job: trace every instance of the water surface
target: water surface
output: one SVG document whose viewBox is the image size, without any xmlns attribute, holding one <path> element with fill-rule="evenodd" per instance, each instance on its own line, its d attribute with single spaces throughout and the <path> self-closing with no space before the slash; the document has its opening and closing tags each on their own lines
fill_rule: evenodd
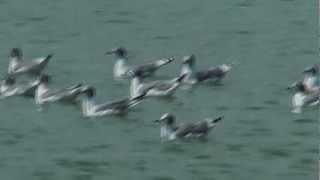
<svg viewBox="0 0 320 180">
<path fill-rule="evenodd" d="M 235 61 L 239 63 L 225 80 L 222 86 L 201 86 L 192 91 L 180 90 L 174 102 L 149 100 L 142 104 L 125 118 L 109 117 L 97 119 L 84 119 L 76 108 L 67 106 L 53 105 L 44 113 L 37 112 L 33 99 L 13 98 L 0 101 L 0 179 L 16 179 L 49 180 L 57 179 L 98 180 L 102 179 L 161 180 L 244 180 L 251 179 L 268 180 L 272 179 L 313 180 L 317 178 L 318 138 L 317 130 L 319 117 L 318 109 L 311 109 L 300 115 L 290 114 L 289 103 L 290 93 L 285 91 L 286 85 L 299 78 L 304 67 L 318 61 L 316 1 L 282 0 L 204 0 L 200 1 L 186 0 L 160 0 L 156 1 L 144 0 L 137 1 L 121 0 L 98 1 L 80 0 L 75 1 L 59 0 L 52 1 L 36 0 L 26 2 L 19 0 L 0 0 L 0 71 L 3 76 L 7 69 L 9 48 L 22 47 L 26 58 L 55 53 L 47 72 L 53 76 L 53 87 L 62 87 L 72 83 L 81 82 L 89 83 L 97 87 L 101 101 L 128 95 L 128 82 L 120 83 L 113 81 L 112 74 L 113 59 L 104 55 L 106 50 L 121 45 L 129 48 L 132 63 L 138 63 L 162 57 L 174 56 L 179 57 L 193 53 L 197 56 L 199 69 L 225 62 Z M 212 116 L 225 115 L 225 121 L 209 135 L 207 141 L 179 141 L 171 143 L 161 143 L 159 137 L 160 129 L 151 122 L 167 111 L 175 112 L 179 119 L 185 119 L 190 121 Z M 161 77 L 173 77 L 178 74 L 179 60 L 157 74 Z"/>
</svg>

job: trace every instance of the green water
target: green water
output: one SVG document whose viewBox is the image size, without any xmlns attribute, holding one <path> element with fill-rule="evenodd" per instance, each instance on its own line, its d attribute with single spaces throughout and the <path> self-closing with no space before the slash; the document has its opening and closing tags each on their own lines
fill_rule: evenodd
<svg viewBox="0 0 320 180">
<path fill-rule="evenodd" d="M 122 44 L 129 49 L 131 62 L 137 63 L 162 57 L 174 56 L 178 58 L 193 53 L 197 56 L 199 69 L 225 62 L 235 61 L 239 63 L 225 80 L 222 86 L 201 86 L 191 91 L 180 90 L 175 101 L 149 100 L 143 103 L 126 117 L 108 117 L 96 119 L 84 119 L 77 108 L 57 104 L 51 105 L 46 112 L 37 112 L 34 100 L 16 97 L 0 101 L 0 180 L 18 180 L 22 179 L 39 180 L 73 179 L 82 180 L 117 180 L 121 179 L 140 180 L 246 180 L 250 179 L 269 180 L 313 180 L 317 179 L 318 139 L 318 109 L 310 109 L 299 115 L 291 114 L 289 104 L 291 94 L 285 90 L 286 85 L 299 78 L 304 67 L 318 62 L 317 2 L 312 0 L 159 0 L 104 0 L 97 1 L 81 0 L 34 0 L 30 1 L 16 0 L 0 0 L 0 71 L 3 76 L 7 69 L 9 49 L 13 47 L 22 47 L 27 58 L 53 53 L 55 54 L 46 71 L 53 76 L 52 88 L 61 87 L 78 82 L 84 82 L 96 86 L 101 101 L 122 97 L 128 95 L 128 82 L 113 82 L 112 73 L 113 59 L 104 55 L 105 51 Z M 174 112 L 181 120 L 185 119 L 190 121 L 212 116 L 225 115 L 225 121 L 209 134 L 207 141 L 160 143 L 160 128 L 151 122 L 166 112 Z M 158 72 L 158 77 L 169 78 L 176 76 L 180 67 L 178 61 Z"/>
</svg>

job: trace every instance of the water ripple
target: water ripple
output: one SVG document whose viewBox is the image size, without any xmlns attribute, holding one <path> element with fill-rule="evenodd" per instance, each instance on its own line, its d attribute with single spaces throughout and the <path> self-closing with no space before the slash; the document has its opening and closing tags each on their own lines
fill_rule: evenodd
<svg viewBox="0 0 320 180">
<path fill-rule="evenodd" d="M 254 34 L 254 32 L 249 30 L 239 30 L 234 32 L 235 34 L 244 35 L 249 35 Z"/>
<path fill-rule="evenodd" d="M 168 176 L 155 176 L 157 177 L 153 177 L 150 179 L 155 180 L 175 180 L 175 178 Z"/>
<path fill-rule="evenodd" d="M 37 179 L 46 180 L 51 179 L 55 179 L 53 178 L 55 174 L 54 172 L 44 171 L 36 171 L 32 173 L 32 176 L 36 178 Z"/>
<path fill-rule="evenodd" d="M 133 20 L 123 19 L 111 19 L 103 21 L 105 24 L 131 24 L 135 22 Z"/>
<path fill-rule="evenodd" d="M 312 154 L 318 154 L 319 153 L 319 149 L 317 148 L 310 148 L 312 149 L 308 149 L 304 151 L 304 152 Z"/>
<path fill-rule="evenodd" d="M 114 13 L 117 15 L 120 16 L 131 16 L 136 15 L 136 13 L 131 11 L 119 11 Z"/>
<path fill-rule="evenodd" d="M 218 106 L 217 105 L 216 110 L 221 111 L 226 111 L 230 110 L 230 107 L 226 106 Z"/>
<path fill-rule="evenodd" d="M 168 145 L 170 146 L 166 146 L 160 151 L 167 153 L 182 154 L 186 151 L 185 150 L 179 146 L 177 145 Z"/>
<path fill-rule="evenodd" d="M 245 0 L 242 2 L 236 3 L 236 6 L 241 7 L 249 7 L 254 6 L 254 4 L 256 0 Z"/>
<path fill-rule="evenodd" d="M 297 50 L 296 53 L 298 55 L 316 55 L 319 53 L 317 51 L 308 49 L 299 49 L 301 50 Z"/>
<path fill-rule="evenodd" d="M 93 179 L 93 175 L 89 174 L 85 174 L 84 173 L 80 174 L 72 175 L 72 180 L 92 180 Z"/>
<path fill-rule="evenodd" d="M 238 152 L 242 150 L 245 146 L 246 145 L 240 144 L 227 144 L 226 146 L 229 151 L 233 151 Z"/>
<path fill-rule="evenodd" d="M 303 119 L 298 119 L 294 120 L 294 122 L 299 124 L 312 123 L 317 123 L 318 121 L 314 119 L 313 119 L 301 118 Z"/>
<path fill-rule="evenodd" d="M 30 44 L 40 44 L 44 45 L 53 44 L 57 44 L 63 41 L 64 40 L 50 39 L 32 39 L 28 41 Z"/>
<path fill-rule="evenodd" d="M 134 168 L 134 169 L 138 171 L 143 172 L 147 170 L 147 162 L 144 160 L 139 160 L 136 164 Z"/>
<path fill-rule="evenodd" d="M 85 147 L 81 147 L 75 148 L 75 151 L 81 154 L 83 154 L 95 152 L 102 150 L 104 150 L 110 148 L 111 145 L 109 144 L 103 144 L 99 145 L 94 145 Z"/>
<path fill-rule="evenodd" d="M 312 165 L 317 164 L 317 161 L 314 159 L 307 158 L 303 158 L 299 160 L 299 164 L 300 163 L 303 165 Z"/>
<path fill-rule="evenodd" d="M 305 20 L 292 20 L 291 23 L 298 26 L 305 26 L 307 23 L 307 21 Z"/>
<path fill-rule="evenodd" d="M 269 105 L 278 105 L 281 103 L 279 101 L 275 100 L 267 100 L 263 101 L 264 104 Z"/>
<path fill-rule="evenodd" d="M 218 167 L 228 169 L 234 168 L 236 166 L 234 164 L 226 163 L 219 163 L 215 165 Z"/>
<path fill-rule="evenodd" d="M 266 109 L 266 107 L 260 106 L 246 106 L 248 107 L 244 107 L 243 110 L 250 111 L 260 111 Z"/>
<path fill-rule="evenodd" d="M 206 159 L 210 159 L 211 157 L 211 155 L 205 154 L 201 155 L 197 155 L 192 158 L 202 160 Z"/>
<path fill-rule="evenodd" d="M 1 139 L 0 140 L 0 144 L 4 144 L 2 145 L 7 146 L 15 145 L 21 141 L 21 140 L 25 138 L 25 135 L 19 133 L 13 132 L 9 129 L 2 128 L 0 131 L 0 135 Z"/>
<path fill-rule="evenodd" d="M 97 16 L 104 15 L 105 14 L 105 10 L 101 9 L 97 9 L 99 10 L 95 10 L 94 13 L 94 14 L 99 15 Z"/>
<path fill-rule="evenodd" d="M 239 120 L 240 123 L 246 125 L 256 125 L 261 123 L 263 121 L 256 119 L 252 120 L 248 119 L 244 120 L 245 119 L 243 119 Z"/>
<path fill-rule="evenodd" d="M 57 159 L 56 161 L 55 159 L 56 164 L 61 167 L 66 168 L 78 170 L 82 172 L 98 174 L 106 174 L 105 169 L 110 166 L 110 163 L 106 161 L 102 161 L 84 160 L 80 160 L 62 159 Z"/>
<path fill-rule="evenodd" d="M 317 136 L 316 132 L 302 131 L 295 131 L 290 133 L 294 136 L 307 137 L 316 137 Z"/>
<path fill-rule="evenodd" d="M 290 157 L 291 156 L 291 152 L 290 154 L 289 150 L 276 148 L 262 148 L 264 149 L 260 149 L 259 152 L 263 155 L 265 159 L 271 159 L 279 157 L 286 158 Z"/>
<path fill-rule="evenodd" d="M 291 168 L 301 170 L 307 171 L 314 172 L 315 169 L 316 171 L 316 168 L 315 168 L 317 165 L 317 160 L 307 158 L 304 158 L 300 159 L 289 166 Z"/>
<path fill-rule="evenodd" d="M 267 136 L 271 136 L 272 134 L 272 130 L 268 128 L 264 127 L 259 127 L 257 128 L 253 128 L 251 131 L 255 133 L 256 135 Z"/>
<path fill-rule="evenodd" d="M 26 17 L 25 19 L 26 21 L 35 22 L 39 22 L 46 21 L 48 18 L 48 16 L 38 16 L 36 17 Z"/>
<path fill-rule="evenodd" d="M 27 25 L 28 24 L 25 20 L 24 22 L 17 22 L 13 23 L 13 26 L 16 27 L 23 27 Z"/>
<path fill-rule="evenodd" d="M 159 40 L 169 40 L 173 38 L 170 36 L 163 35 L 159 35 L 157 36 L 156 36 L 152 39 Z"/>
</svg>

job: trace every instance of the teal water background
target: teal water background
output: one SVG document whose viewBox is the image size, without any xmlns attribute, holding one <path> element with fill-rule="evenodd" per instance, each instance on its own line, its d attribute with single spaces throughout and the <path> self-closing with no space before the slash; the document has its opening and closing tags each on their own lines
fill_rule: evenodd
<svg viewBox="0 0 320 180">
<path fill-rule="evenodd" d="M 114 82 L 112 75 L 113 58 L 104 55 L 105 51 L 121 45 L 130 49 L 130 61 L 135 64 L 163 57 L 174 56 L 179 59 L 184 55 L 195 54 L 198 59 L 197 66 L 201 69 L 226 62 L 236 61 L 238 64 L 224 81 L 223 86 L 201 86 L 191 91 L 180 90 L 174 102 L 150 100 L 143 103 L 125 118 L 109 117 L 94 119 L 84 119 L 77 108 L 57 104 L 51 105 L 48 111 L 38 112 L 33 100 L 16 97 L 0 101 L 0 179 L 7 180 L 31 179 L 36 180 L 70 179 L 85 180 L 117 180 L 121 179 L 140 180 L 243 180 L 251 179 L 268 180 L 315 180 L 318 175 L 318 129 L 319 111 L 311 108 L 300 115 L 291 114 L 289 105 L 291 94 L 284 89 L 287 85 L 301 77 L 301 70 L 306 66 L 319 62 L 318 51 L 317 1 L 287 0 L 138 0 L 93 0 L 34 0 L 30 1 L 14 0 L 0 0 L 0 73 L 3 77 L 7 69 L 9 50 L 13 47 L 22 47 L 27 59 L 50 53 L 55 54 L 46 71 L 53 76 L 52 88 L 62 87 L 78 82 L 84 82 L 97 86 L 98 96 L 101 101 L 122 97 L 128 95 L 128 82 Z M 225 115 L 225 121 L 209 134 L 207 141 L 161 143 L 159 136 L 160 130 L 152 121 L 166 112 L 174 112 L 182 122 L 220 115 Z M 160 78 L 170 78 L 177 75 L 180 66 L 179 60 L 158 72 Z"/>
</svg>

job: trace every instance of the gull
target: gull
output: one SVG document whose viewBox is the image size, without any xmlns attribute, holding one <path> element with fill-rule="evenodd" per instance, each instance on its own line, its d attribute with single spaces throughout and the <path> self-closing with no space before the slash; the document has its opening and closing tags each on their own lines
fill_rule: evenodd
<svg viewBox="0 0 320 180">
<path fill-rule="evenodd" d="M 190 84 L 194 84 L 210 80 L 217 82 L 221 81 L 231 69 L 231 65 L 223 64 L 216 67 L 211 67 L 205 70 L 199 71 L 195 71 L 195 64 L 196 60 L 195 55 L 191 55 L 189 56 L 184 56 L 182 61 L 181 74 L 186 74 L 187 76 L 184 80 L 185 83 Z"/>
<path fill-rule="evenodd" d="M 144 98 L 145 97 L 145 93 L 141 95 L 131 98 L 125 98 L 118 100 L 113 101 L 111 102 L 107 102 L 99 104 L 95 101 L 96 91 L 94 87 L 86 87 L 84 91 L 84 96 L 81 101 L 81 103 L 82 113 L 84 117 L 96 117 L 110 115 L 119 115 L 127 113 L 129 109 L 135 106 L 141 102 Z"/>
<path fill-rule="evenodd" d="M 297 91 L 293 96 L 291 101 L 292 105 L 292 111 L 290 112 L 297 113 L 301 113 L 303 108 L 306 107 L 311 106 L 315 106 L 320 104 L 320 90 L 310 93 L 307 92 L 306 87 L 303 83 L 298 83 L 296 92 Z"/>
<path fill-rule="evenodd" d="M 183 74 L 178 77 L 171 80 L 163 81 L 154 81 L 146 83 L 147 82 L 143 82 L 143 76 L 141 71 L 137 71 L 130 73 L 132 74 L 132 78 L 130 86 L 130 96 L 133 97 L 141 95 L 143 92 L 144 94 L 147 88 L 149 90 L 146 94 L 147 97 L 168 97 L 173 96 L 173 95 L 179 87 L 181 83 L 186 76 L 187 75 Z"/>
<path fill-rule="evenodd" d="M 176 118 L 173 114 L 169 113 L 166 113 L 162 115 L 160 119 L 156 120 L 155 121 L 155 122 L 160 123 L 161 128 L 160 131 L 160 136 L 162 139 L 169 140 L 174 140 L 177 138 L 192 138 L 190 137 L 197 138 L 206 137 L 210 130 L 216 126 L 223 118 L 223 116 L 218 117 L 213 119 L 211 118 L 207 118 L 203 120 L 201 120 L 195 123 L 188 123 L 180 125 L 176 125 Z"/>
<path fill-rule="evenodd" d="M 15 77 L 9 76 L 7 76 L 0 84 L 0 96 L 3 98 L 13 96 L 19 95 L 18 96 L 34 97 L 36 88 L 40 83 L 40 81 L 38 80 L 32 81 L 25 84 L 20 83 L 20 84 L 17 83 Z"/>
<path fill-rule="evenodd" d="M 114 54 L 116 58 L 115 59 L 116 61 L 114 65 L 113 72 L 115 78 L 120 79 L 130 78 L 129 72 L 132 71 L 141 71 L 143 77 L 149 77 L 153 75 L 159 69 L 165 65 L 170 63 L 175 60 L 173 59 L 175 58 L 165 58 L 139 65 L 131 66 L 128 62 L 127 51 L 124 47 L 119 47 L 105 53 L 110 55 Z"/>
<path fill-rule="evenodd" d="M 77 99 L 78 96 L 83 92 L 83 88 L 82 84 L 78 84 L 65 88 L 54 90 L 50 89 L 48 85 L 49 83 L 49 76 L 47 75 L 41 75 L 39 79 L 40 83 L 37 87 L 35 94 L 35 101 L 37 105 L 43 105 L 49 103 L 58 101 L 62 102 L 71 103 L 75 103 Z"/>
</svg>

